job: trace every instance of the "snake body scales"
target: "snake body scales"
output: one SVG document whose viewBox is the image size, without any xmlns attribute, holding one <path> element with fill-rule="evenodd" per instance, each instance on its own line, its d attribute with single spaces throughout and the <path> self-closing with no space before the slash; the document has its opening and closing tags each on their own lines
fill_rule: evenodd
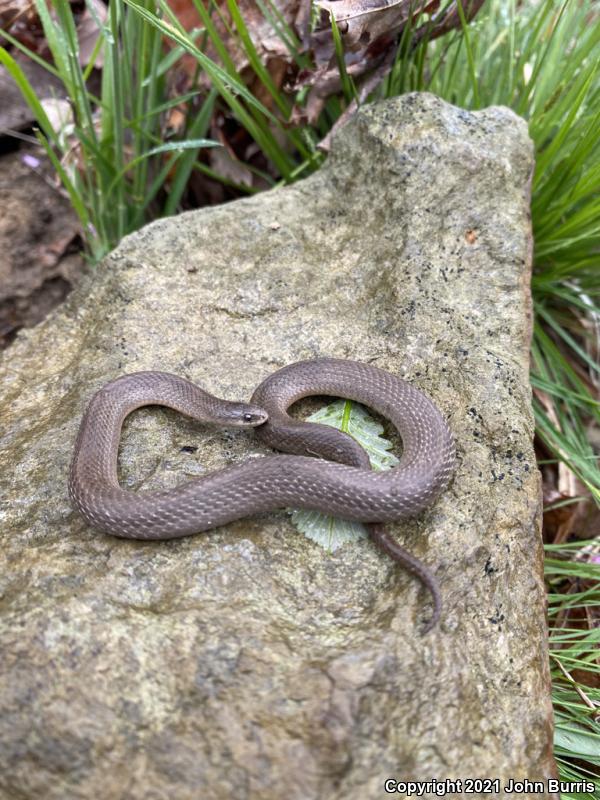
<svg viewBox="0 0 600 800">
<path fill-rule="evenodd" d="M 250 515 L 285 507 L 310 509 L 369 524 L 369 535 L 383 550 L 417 576 L 433 593 L 434 611 L 428 630 L 439 619 L 440 594 L 436 579 L 422 563 L 399 546 L 381 524 L 414 515 L 426 508 L 447 485 L 455 463 L 453 438 L 441 413 L 426 396 L 395 375 L 368 364 L 343 359 L 322 358 L 294 363 L 268 376 L 256 389 L 249 404 L 220 400 L 184 378 L 158 371 L 131 373 L 108 383 L 94 395 L 82 420 L 71 465 L 69 492 L 73 503 L 91 526 L 120 537 L 140 539 L 170 539 L 201 532 Z M 252 428 L 264 443 L 289 454 L 254 458 L 164 491 L 136 493 L 120 488 L 117 477 L 117 458 L 122 422 L 131 411 L 146 405 L 164 405 L 202 422 Z M 367 405 L 392 422 L 402 437 L 403 450 L 399 465 L 388 471 L 372 472 L 366 452 L 348 435 L 328 426 L 299 421 L 288 415 L 288 408 L 296 401 L 312 394 L 347 398 Z"/>
</svg>

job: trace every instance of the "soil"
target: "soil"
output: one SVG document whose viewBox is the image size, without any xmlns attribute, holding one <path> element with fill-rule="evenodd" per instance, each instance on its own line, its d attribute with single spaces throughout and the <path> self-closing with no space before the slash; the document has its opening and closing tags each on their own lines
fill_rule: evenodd
<svg viewBox="0 0 600 800">
<path fill-rule="evenodd" d="M 2 212 L 0 216 L 0 349 L 8 346 L 20 328 L 34 326 L 63 301 L 83 271 L 84 261 L 80 253 L 79 222 L 58 185 L 52 169 L 35 145 L 27 145 L 3 153 L 0 157 L 0 191 L 2 198 Z M 4 138 L 0 141 L 5 147 L 19 143 L 14 139 Z"/>
</svg>

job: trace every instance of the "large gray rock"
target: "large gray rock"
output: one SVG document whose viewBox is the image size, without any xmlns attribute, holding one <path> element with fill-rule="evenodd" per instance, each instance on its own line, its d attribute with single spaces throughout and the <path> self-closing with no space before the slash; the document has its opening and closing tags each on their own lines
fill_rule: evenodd
<svg viewBox="0 0 600 800">
<path fill-rule="evenodd" d="M 95 798 L 206 800 L 225 798 L 366 800 L 385 796 L 383 781 L 480 777 L 542 780 L 553 774 L 538 476 L 532 448 L 533 426 L 528 379 L 530 233 L 528 206 L 532 151 L 525 124 L 505 108 L 467 113 L 428 95 L 414 94 L 363 109 L 337 137 L 331 156 L 318 174 L 292 187 L 154 223 L 127 239 L 44 325 L 20 336 L 2 364 L 3 410 L 0 684 L 0 793 L 3 800 Z M 159 367 L 184 375 L 227 398 L 248 398 L 258 381 L 285 363 L 322 354 L 366 360 L 399 374 L 429 394 L 446 414 L 458 444 L 458 469 L 449 490 L 420 518 L 393 526 L 398 538 L 435 571 L 444 591 L 443 624 L 425 637 L 419 631 L 431 608 L 426 591 L 366 540 L 329 554 L 296 532 L 283 511 L 178 541 L 148 543 L 114 539 L 90 529 L 70 507 L 65 484 L 74 438 L 86 401 L 103 382 L 127 372 Z M 136 488 L 167 486 L 261 451 L 247 433 L 210 430 L 165 410 L 145 409 L 126 423 L 121 452 L 122 484 Z"/>
</svg>

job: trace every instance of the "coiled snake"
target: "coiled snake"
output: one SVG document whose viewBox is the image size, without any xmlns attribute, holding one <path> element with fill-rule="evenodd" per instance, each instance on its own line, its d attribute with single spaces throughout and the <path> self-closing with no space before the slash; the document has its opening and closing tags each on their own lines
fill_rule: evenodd
<svg viewBox="0 0 600 800">
<path fill-rule="evenodd" d="M 270 375 L 256 389 L 249 404 L 220 400 L 182 377 L 157 371 L 128 374 L 107 384 L 94 395 L 82 420 L 71 467 L 69 490 L 73 503 L 91 525 L 116 536 L 140 539 L 170 539 L 204 531 L 249 515 L 284 507 L 311 509 L 369 524 L 370 537 L 393 558 L 415 574 L 432 591 L 435 611 L 427 629 L 436 624 L 440 611 L 440 592 L 434 576 L 420 561 L 402 549 L 380 524 L 420 513 L 446 487 L 454 466 L 454 444 L 449 428 L 437 408 L 425 395 L 394 375 L 369 364 L 342 359 L 322 358 L 291 364 Z M 145 405 L 164 405 L 200 421 L 230 426 L 253 427 L 262 442 L 292 455 L 274 455 L 251 459 L 164 491 L 136 493 L 120 488 L 117 478 L 117 455 L 122 422 L 131 411 Z M 399 465 L 389 471 L 371 472 L 367 454 L 350 436 L 327 426 L 303 422 L 288 416 L 287 409 L 298 399 L 312 395 L 344 397 L 367 405 L 392 422 L 401 434 L 403 450 Z"/>
</svg>

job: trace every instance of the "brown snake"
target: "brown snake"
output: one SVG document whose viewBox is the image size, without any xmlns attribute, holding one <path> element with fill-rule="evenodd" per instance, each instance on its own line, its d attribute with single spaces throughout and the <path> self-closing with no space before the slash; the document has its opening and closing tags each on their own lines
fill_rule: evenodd
<svg viewBox="0 0 600 800">
<path fill-rule="evenodd" d="M 220 400 L 183 378 L 164 372 L 143 372 L 126 375 L 106 384 L 93 397 L 81 423 L 71 467 L 69 490 L 73 503 L 91 525 L 116 536 L 140 539 L 170 539 L 201 532 L 249 515 L 284 507 L 311 509 L 369 524 L 370 537 L 387 553 L 413 573 L 433 592 L 434 612 L 427 631 L 438 621 L 441 603 L 437 580 L 421 562 L 401 548 L 380 524 L 411 516 L 428 506 L 447 485 L 454 466 L 454 442 L 443 416 L 426 396 L 396 376 L 371 365 L 347 360 L 323 358 L 295 363 L 274 372 L 257 387 L 249 404 Z M 274 455 L 247 460 L 168 490 L 136 493 L 120 488 L 117 477 L 117 457 L 122 422 L 131 411 L 145 405 L 167 406 L 200 421 L 230 426 L 253 427 L 262 442 L 292 455 Z M 403 451 L 399 465 L 389 471 L 371 472 L 367 454 L 352 437 L 328 426 L 294 420 L 286 411 L 296 401 L 309 395 L 325 395 L 348 398 L 371 407 L 393 423 L 402 437 Z"/>
</svg>

